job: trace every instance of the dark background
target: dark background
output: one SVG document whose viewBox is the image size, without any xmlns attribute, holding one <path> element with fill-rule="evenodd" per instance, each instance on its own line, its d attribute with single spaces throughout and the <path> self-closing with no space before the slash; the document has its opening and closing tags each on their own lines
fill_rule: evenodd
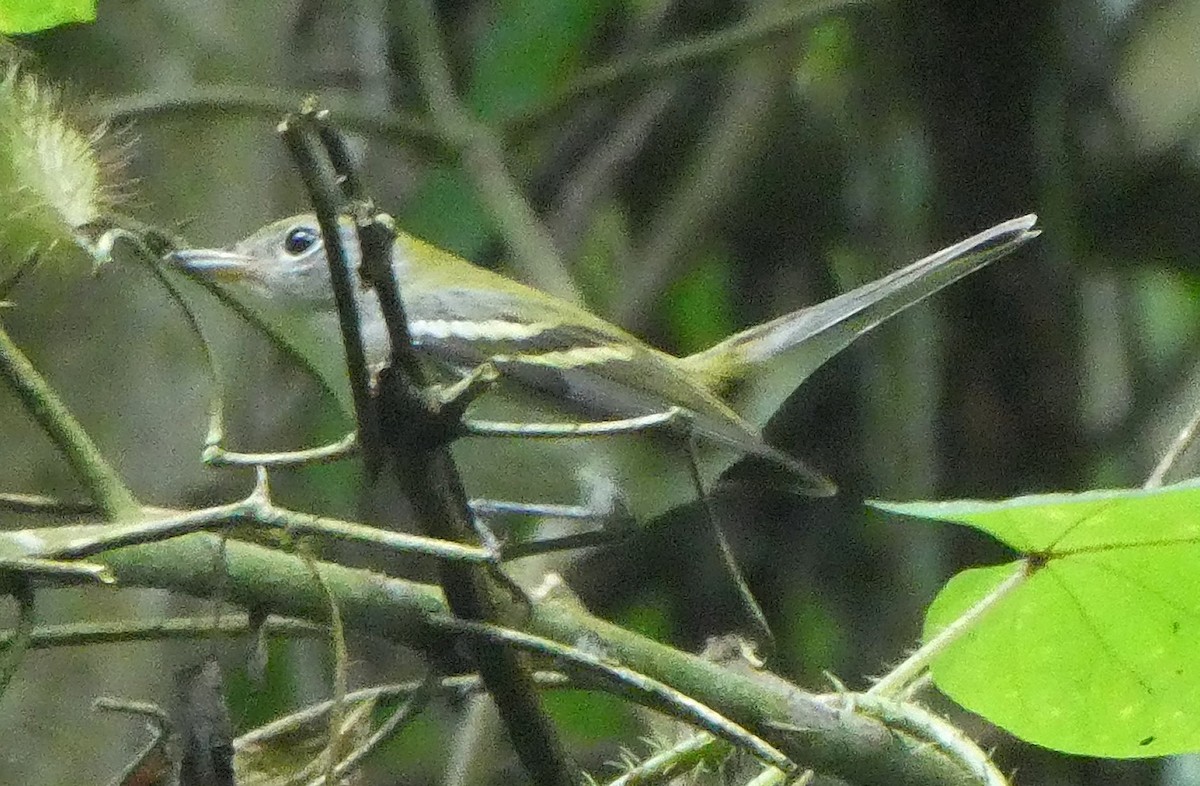
<svg viewBox="0 0 1200 786">
<path fill-rule="evenodd" d="M 793 396 L 769 428 L 772 440 L 823 468 L 843 489 L 832 502 L 768 495 L 738 507 L 735 546 L 781 642 L 777 671 L 821 691 L 826 669 L 856 688 L 901 658 L 917 639 L 922 608 L 957 568 L 1008 557 L 977 534 L 871 514 L 862 500 L 975 497 L 1141 484 L 1195 399 L 1197 139 L 1200 2 L 999 1 L 825 4 L 771 38 L 729 34 L 806 7 L 806 3 L 512 0 L 439 4 L 441 31 L 460 97 L 503 145 L 508 174 L 539 216 L 589 305 L 674 353 L 698 350 L 736 328 L 821 300 L 1006 218 L 1037 211 L 1045 235 L 1019 252 L 893 321 L 827 365 Z M 515 235 L 481 196 L 480 180 L 429 134 L 406 3 L 158 2 L 102 3 L 97 24 L 59 29 L 22 41 L 86 125 L 107 120 L 125 211 L 204 244 L 223 244 L 303 205 L 303 193 L 272 131 L 281 114 L 312 91 L 354 132 L 371 190 L 408 230 L 481 263 L 505 269 Z M 47 271 L 24 287 L 6 323 L 147 503 L 181 505 L 230 499 L 249 490 L 248 477 L 199 467 L 206 389 L 194 340 L 144 272 L 115 267 L 88 278 Z M 0 783 L 103 782 L 136 750 L 141 731 L 84 709 L 101 692 L 169 701 L 171 675 L 197 648 L 142 645 L 37 653 L 0 704 Z M 572 581 L 600 613 L 689 648 L 737 618 L 732 598 L 681 515 L 576 569 Z M 231 323 L 220 351 L 239 375 L 231 431 L 240 447 L 291 447 L 340 433 L 347 422 L 260 341 Z M 1050 754 L 955 712 L 1019 783 L 1200 783 L 1195 762 L 1101 762 Z M 65 468 L 6 392 L 0 390 L 0 489 L 69 496 L 77 492 Z M 245 728 L 325 692 L 327 662 L 320 646 L 279 646 L 267 690 L 236 689 L 233 714 Z M 555 704 L 593 768 L 647 732 L 613 704 L 569 697 Z M 42 600 L 44 621 L 164 614 L 194 607 L 156 592 L 58 592 Z M 278 477 L 277 495 L 291 507 L 353 512 L 360 496 L 353 466 Z M 437 779 L 446 758 L 445 726 L 427 719 L 391 750 L 405 783 Z M 610 61 L 636 63 L 630 74 L 548 110 L 551 97 Z M 366 679 L 413 671 L 369 641 L 355 648 Z M 714 54 L 670 66 L 653 55 L 702 36 Z M 495 776 L 513 772 L 502 747 Z"/>
</svg>

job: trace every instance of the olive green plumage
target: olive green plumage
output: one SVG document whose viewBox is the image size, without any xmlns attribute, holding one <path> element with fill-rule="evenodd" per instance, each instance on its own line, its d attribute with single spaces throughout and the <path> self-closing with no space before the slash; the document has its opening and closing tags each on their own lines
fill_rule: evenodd
<svg viewBox="0 0 1200 786">
<path fill-rule="evenodd" d="M 792 388 L 859 335 L 940 288 L 998 258 L 1035 235 L 1033 215 L 1009 221 L 836 298 L 742 331 L 709 349 L 682 359 L 648 346 L 644 341 L 582 308 L 475 265 L 402 232 L 397 235 L 392 260 L 415 344 L 434 362 L 459 372 L 492 361 L 506 380 L 555 402 L 560 408 L 590 419 L 626 418 L 683 408 L 697 433 L 746 453 L 768 457 L 806 478 L 813 493 L 828 493 L 833 487 L 817 473 L 763 441 L 759 426 L 742 417 L 722 397 L 732 383 L 759 373 L 786 355 L 795 373 Z M 333 312 L 334 304 L 320 235 L 314 215 L 301 215 L 274 222 L 226 250 L 189 250 L 176 253 L 175 261 L 194 273 L 238 281 L 291 308 Z M 360 299 L 368 357 L 381 362 L 386 356 L 386 335 L 374 293 L 361 288 Z M 782 394 L 766 408 L 772 412 L 782 400 Z M 343 223 L 343 232 L 353 233 L 352 225 Z"/>
</svg>

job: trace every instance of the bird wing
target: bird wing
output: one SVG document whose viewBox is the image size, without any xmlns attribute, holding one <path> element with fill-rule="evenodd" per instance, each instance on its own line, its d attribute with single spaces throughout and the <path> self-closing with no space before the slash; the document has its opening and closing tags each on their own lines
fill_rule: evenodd
<svg viewBox="0 0 1200 786">
<path fill-rule="evenodd" d="M 411 291 L 405 294 L 411 335 L 424 354 L 442 365 L 462 371 L 490 361 L 505 378 L 574 413 L 593 420 L 621 419 L 661 413 L 676 405 L 689 413 L 691 427 L 698 433 L 744 452 L 767 457 L 797 474 L 811 491 L 827 492 L 831 486 L 828 480 L 793 458 L 766 444 L 758 431 L 679 367 L 679 360 L 654 349 L 616 327 L 561 301 L 538 298 L 532 305 L 526 293 L 508 293 L 491 287 L 477 291 L 439 287 L 433 300 Z M 456 307 L 465 302 L 478 309 L 469 320 Z"/>
</svg>

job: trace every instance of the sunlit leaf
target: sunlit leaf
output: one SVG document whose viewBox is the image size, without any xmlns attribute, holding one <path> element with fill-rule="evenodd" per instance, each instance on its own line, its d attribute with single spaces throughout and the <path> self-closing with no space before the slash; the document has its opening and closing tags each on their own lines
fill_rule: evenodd
<svg viewBox="0 0 1200 786">
<path fill-rule="evenodd" d="M 72 22 L 93 22 L 96 15 L 96 0 L 1 0 L 0 5 L 0 33 L 9 34 L 20 34 L 36 32 Z"/>
<path fill-rule="evenodd" d="M 1200 480 L 1154 490 L 1126 490 L 1028 496 L 1000 502 L 874 503 L 879 508 L 912 516 L 956 522 L 987 532 L 1028 557 L 1029 578 L 935 659 L 932 673 L 937 686 L 958 702 L 1021 738 L 1053 749 L 1085 755 L 1126 758 L 1165 755 L 1200 750 L 1200 614 Z M 926 615 L 925 637 L 934 636 L 1022 566 L 1013 564 L 965 571 L 952 579 L 937 597 Z"/>
</svg>

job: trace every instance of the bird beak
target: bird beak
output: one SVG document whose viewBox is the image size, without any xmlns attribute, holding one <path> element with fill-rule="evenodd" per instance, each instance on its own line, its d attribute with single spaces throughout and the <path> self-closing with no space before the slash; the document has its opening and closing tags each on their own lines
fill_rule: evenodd
<svg viewBox="0 0 1200 786">
<path fill-rule="evenodd" d="M 254 277 L 254 258 L 245 255 L 221 249 L 183 249 L 166 254 L 165 260 L 170 264 L 188 273 L 197 275 L 202 278 L 220 281 L 239 281 Z"/>
</svg>

